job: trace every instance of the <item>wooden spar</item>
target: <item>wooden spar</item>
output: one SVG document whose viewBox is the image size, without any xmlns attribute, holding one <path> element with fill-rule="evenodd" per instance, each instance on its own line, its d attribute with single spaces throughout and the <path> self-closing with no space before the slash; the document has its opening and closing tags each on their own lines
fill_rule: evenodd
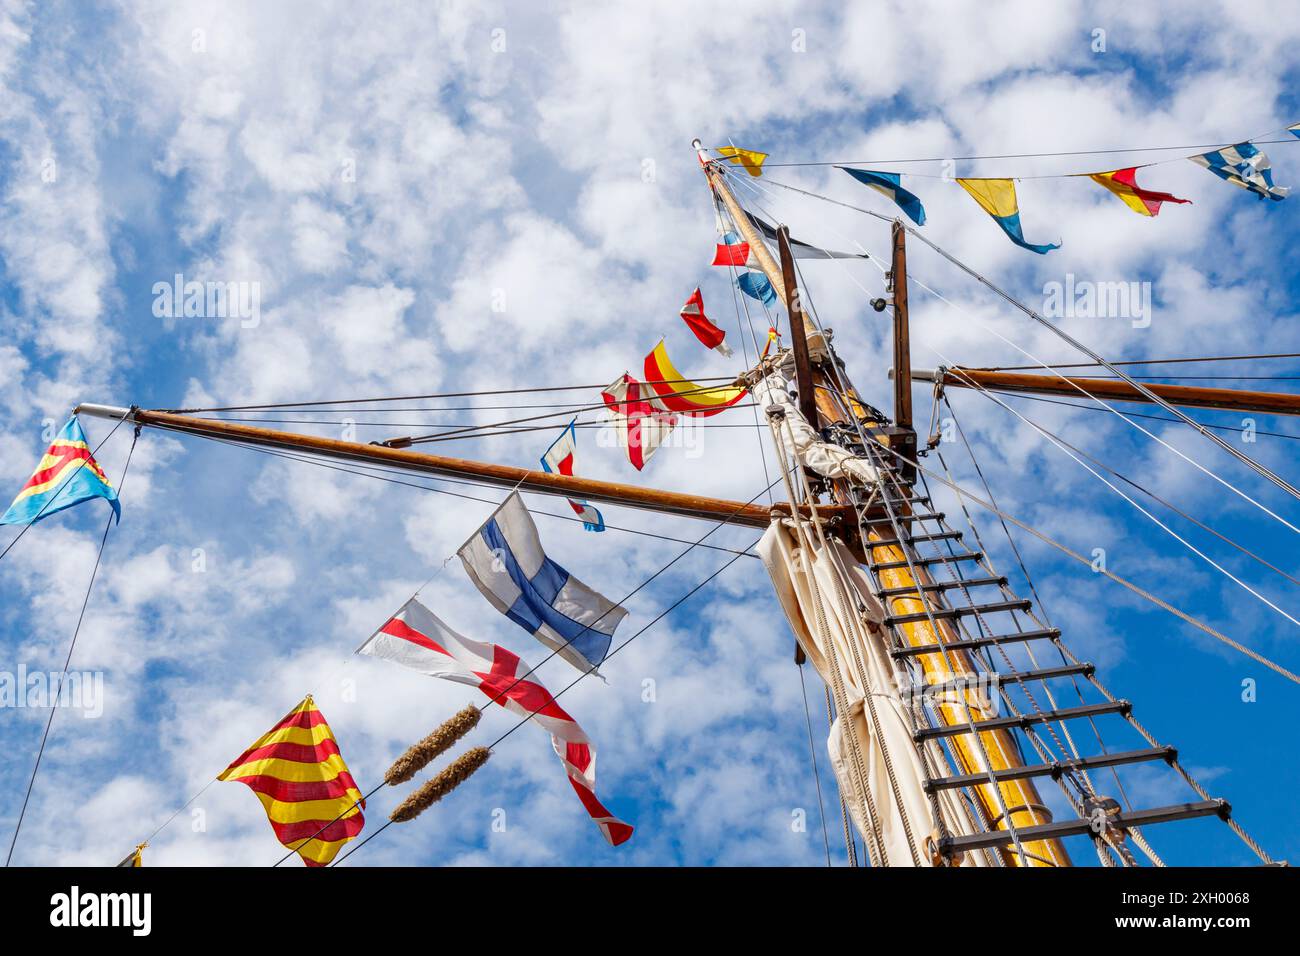
<svg viewBox="0 0 1300 956">
<path fill-rule="evenodd" d="M 798 306 L 795 282 L 787 282 L 753 224 L 730 191 L 722 174 L 700 149 L 700 159 L 711 186 L 723 202 L 769 280 L 782 295 L 794 325 L 798 314 L 809 339 L 818 331 Z M 1012 785 L 984 783 L 971 787 L 986 820 L 995 821 L 995 829 L 1008 829 L 1001 807 L 1010 808 L 1011 823 L 1018 827 L 1044 822 L 1050 818 L 1032 780 L 1025 779 Z M 953 735 L 952 742 L 958 764 L 968 773 L 985 772 L 989 765 L 1003 770 L 1024 765 L 1009 734 L 995 731 Z M 998 851 L 1009 866 L 1069 866 L 1069 857 L 1058 840 L 1031 841 L 1024 845 L 1028 861 L 1003 848 Z M 922 622 L 905 627 L 906 639 L 915 644 L 950 643 L 954 638 L 944 622 Z M 809 422 L 822 427 L 846 418 L 835 396 L 839 390 L 818 387 L 817 396 L 818 418 Z M 935 709 L 941 722 L 951 726 L 966 726 L 966 705 L 978 714 L 981 709 L 969 690 L 961 692 L 967 696 L 964 703 L 951 702 Z M 941 654 L 921 655 L 918 661 L 928 687 L 954 678 Z M 920 568 L 915 578 L 906 567 L 892 571 L 887 586 L 915 588 L 917 596 L 932 579 Z M 881 546 L 869 541 L 863 544 L 875 561 L 900 561 L 904 553 L 895 546 Z M 894 448 L 911 436 L 911 458 L 915 457 L 915 433 L 894 428 L 887 441 Z M 831 484 L 836 499 L 842 506 L 851 499 L 844 481 Z M 830 385 L 823 366 L 813 368 L 816 383 Z M 955 672 L 970 663 L 966 658 L 949 654 Z M 856 396 L 842 371 L 838 375 L 850 392 L 846 402 L 856 406 Z M 890 604 L 901 609 L 908 599 L 923 607 L 920 599 L 892 598 Z M 905 262 L 903 266 L 904 320 L 906 316 Z M 909 368 L 911 362 L 898 363 L 900 368 Z M 850 519 L 850 529 L 856 528 L 857 521 Z M 879 541 L 880 535 L 872 533 L 869 538 Z M 896 233 L 896 264 L 898 245 Z"/>
<path fill-rule="evenodd" d="M 1081 389 L 1100 399 L 1151 404 L 1150 399 L 1127 383 L 1120 380 L 1003 372 L 959 367 L 937 370 L 911 370 L 912 378 L 922 381 L 941 381 L 946 386 L 1020 392 L 1069 397 L 1086 400 L 1088 396 Z M 1173 405 L 1285 415 L 1300 415 L 1300 394 L 1161 384 L 1143 382 L 1144 387 Z"/>
<path fill-rule="evenodd" d="M 482 484 L 550 495 L 581 498 L 592 501 L 764 529 L 770 524 L 772 510 L 768 506 L 575 477 L 387 447 L 320 437 L 180 414 L 84 404 L 77 407 L 80 414 L 113 420 L 126 419 L 141 425 L 256 446 L 307 452 L 339 460 L 366 462 L 432 475 L 469 479 Z"/>
<path fill-rule="evenodd" d="M 800 410 L 808 422 L 818 421 L 815 385 L 808 347 L 806 330 L 809 324 L 802 310 L 787 226 L 781 225 L 778 230 L 778 238 L 785 299 L 789 305 L 792 353 L 794 357 L 796 382 Z"/>
</svg>

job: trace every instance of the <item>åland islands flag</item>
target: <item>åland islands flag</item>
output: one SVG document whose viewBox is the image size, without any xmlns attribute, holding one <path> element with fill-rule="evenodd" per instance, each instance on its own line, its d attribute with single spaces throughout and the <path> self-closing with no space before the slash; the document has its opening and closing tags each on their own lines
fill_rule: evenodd
<svg viewBox="0 0 1300 956">
<path fill-rule="evenodd" d="M 593 671 L 607 656 L 615 629 L 628 612 L 578 580 L 545 555 L 536 526 L 518 494 L 512 492 L 482 527 L 457 551 L 467 573 L 490 604 L 580 671 Z"/>
<path fill-rule="evenodd" d="M 1038 254 L 1043 254 L 1060 247 L 1060 244 L 1034 244 L 1026 241 L 1022 231 L 1014 181 L 1010 179 L 965 179 L 959 178 L 955 181 L 991 216 L 1013 243 Z"/>
<path fill-rule="evenodd" d="M 259 739 L 216 778 L 220 781 L 238 781 L 252 789 L 263 805 L 276 838 L 287 848 L 296 851 L 308 867 L 328 866 L 343 845 L 357 836 L 364 826 L 364 799 L 349 771 L 328 723 L 309 694 L 299 705 Z"/>
<path fill-rule="evenodd" d="M 542 456 L 541 463 L 544 471 L 571 477 L 574 473 L 574 461 L 576 453 L 576 418 L 569 423 L 561 434 Z M 575 513 L 582 519 L 585 530 L 596 532 L 602 532 L 606 529 L 600 511 L 585 501 L 568 497 L 568 502 Z"/>
<path fill-rule="evenodd" d="M 29 524 L 94 497 L 101 497 L 109 501 L 120 523 L 120 504 L 115 490 L 104 472 L 94 458 L 78 419 L 74 414 L 66 423 L 46 451 L 38 466 L 0 520 L 0 524 Z"/>
</svg>

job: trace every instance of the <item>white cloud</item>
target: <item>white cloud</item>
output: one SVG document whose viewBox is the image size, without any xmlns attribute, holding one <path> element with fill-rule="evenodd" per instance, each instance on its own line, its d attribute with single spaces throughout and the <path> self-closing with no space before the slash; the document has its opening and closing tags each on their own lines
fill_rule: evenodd
<svg viewBox="0 0 1300 956">
<path fill-rule="evenodd" d="M 552 12 L 465 3 L 376 11 L 341 4 L 165 3 L 120 10 L 81 54 L 67 48 L 51 12 L 9 4 L 0 20 L 4 180 L 0 470 L 12 484 L 28 473 L 42 418 L 60 419 L 77 400 L 208 406 L 604 382 L 638 363 L 661 333 L 692 376 L 728 374 L 738 366 L 694 348 L 675 315 L 696 284 L 734 344 L 750 332 L 723 275 L 707 269 L 713 215 L 690 138 L 764 146 L 780 160 L 901 158 L 1184 142 L 1273 126 L 1300 24 L 1226 14 L 1218 5 L 1061 7 L 1048 14 L 1029 3 L 820 8 L 754 3 L 744 17 L 702 18 L 690 3 Z M 388 761 L 468 699 L 463 689 L 349 657 L 350 650 L 432 573 L 422 596 L 456 627 L 542 660 L 540 648 L 483 603 L 448 556 L 485 516 L 489 506 L 147 430 L 141 440 L 74 664 L 107 671 L 114 704 L 101 722 L 59 721 L 19 850 L 23 862 L 116 861 L 306 692 L 316 692 L 363 787 L 378 779 Z M 821 853 L 793 649 L 756 562 L 746 558 L 611 662 L 609 686 L 581 683 L 564 700 L 600 746 L 600 793 L 639 827 L 628 847 L 607 851 L 574 799 L 542 733 L 521 727 L 462 795 L 368 847 L 357 863 L 816 863 Z M 1071 319 L 1068 328 L 1113 357 L 1254 349 L 1255 336 L 1285 336 L 1294 310 L 1281 280 L 1257 269 L 1261 236 L 1288 236 L 1278 217 L 1185 162 L 1143 171 L 1143 181 L 1196 201 L 1141 220 L 1090 182 L 1021 182 L 1025 235 L 1066 245 L 1041 261 L 1014 248 L 955 185 L 918 176 L 934 237 L 1035 304 L 1043 283 L 1063 276 L 1151 280 L 1158 304 L 1151 328 Z M 1003 505 L 1085 552 L 1097 543 L 1186 599 L 1203 580 L 1132 532 L 1138 517 L 1030 431 L 977 395 L 952 395 Z M 4 563 L 5 627 L 15 654 L 44 666 L 59 660 L 94 557 L 103 507 L 45 522 Z M 912 292 L 915 363 L 1026 364 L 1009 343 L 1056 362 L 1075 356 L 913 241 L 912 272 L 961 308 Z M 767 483 L 752 432 L 747 408 L 705 426 L 692 449 L 664 449 L 641 477 L 582 431 L 580 473 L 744 499 Z M 888 405 L 886 322 L 862 301 L 883 287 L 873 264 L 808 263 L 806 281 L 867 399 Z M 837 171 L 774 167 L 745 194 L 811 241 L 885 251 L 886 224 L 768 186 L 784 180 L 893 216 L 890 205 Z M 158 863 L 270 863 L 280 854 L 254 798 L 236 785 L 214 784 L 199 802 L 205 829 L 184 815 L 154 842 Z M 539 518 L 546 545 L 579 578 L 620 597 L 684 546 Z M 1213 507 L 1216 492 L 1112 417 L 1022 402 L 1015 407 L 1093 452 L 1126 454 L 1161 493 Z M 1134 605 L 1079 568 L 1042 587 L 1051 610 L 1099 664 L 1126 667 L 1146 651 L 1118 636 Z M 595 403 L 590 391 L 402 402 L 400 411 L 354 413 L 361 440 L 540 414 L 539 402 Z M 258 282 L 262 310 L 256 328 L 223 318 L 152 320 L 145 288 L 182 270 L 190 280 Z M 698 549 L 631 602 L 627 636 L 730 557 Z M 544 442 L 531 432 L 424 446 L 435 452 L 531 466 Z M 334 435 L 342 415 L 280 410 L 229 415 Z M 704 526 L 608 508 L 609 522 L 694 540 Z M 27 753 L 36 727 L 32 713 L 5 731 L 11 750 Z M 124 428 L 100 457 L 118 475 L 128 444 Z M 1059 557 L 1028 541 L 1025 557 L 1060 572 Z M 1016 165 L 1024 176 L 1060 171 L 1068 159 Z M 744 547 L 755 535 L 728 528 L 710 542 Z M 380 791 L 368 812 L 374 825 L 399 796 Z M 495 711 L 479 734 L 489 741 L 512 725 Z M 541 673 L 556 688 L 572 674 L 554 660 Z M 979 477 L 952 453 L 958 482 L 978 488 Z M 1109 53 L 1091 53 L 1093 27 L 1108 29 Z M 19 766 L 0 780 L 10 793 L 24 784 Z M 798 809 L 809 812 L 808 833 L 789 826 Z M 40 179 L 46 158 L 57 159 L 57 181 Z"/>
</svg>

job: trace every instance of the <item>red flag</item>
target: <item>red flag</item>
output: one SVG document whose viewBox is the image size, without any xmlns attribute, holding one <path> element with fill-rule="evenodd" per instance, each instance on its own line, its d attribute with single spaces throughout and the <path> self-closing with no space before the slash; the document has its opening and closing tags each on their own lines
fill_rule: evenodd
<svg viewBox="0 0 1300 956">
<path fill-rule="evenodd" d="M 715 257 L 712 263 L 713 266 L 757 267 L 757 260 L 751 253 L 751 249 L 749 243 L 742 240 L 735 232 L 725 232 L 716 246 Z"/>
<path fill-rule="evenodd" d="M 733 351 L 724 343 L 725 332 L 717 327 L 705 314 L 700 288 L 696 288 L 683 307 L 680 314 L 700 342 L 710 349 L 715 349 L 722 355 L 730 357 Z"/>
</svg>

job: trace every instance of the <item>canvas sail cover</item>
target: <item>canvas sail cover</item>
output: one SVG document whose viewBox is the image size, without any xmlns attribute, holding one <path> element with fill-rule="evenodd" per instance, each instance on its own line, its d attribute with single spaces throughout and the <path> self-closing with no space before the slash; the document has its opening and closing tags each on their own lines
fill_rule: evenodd
<svg viewBox="0 0 1300 956">
<path fill-rule="evenodd" d="M 880 624 L 886 613 L 873 592 L 867 575 L 844 545 L 832 538 L 823 545 L 805 534 L 811 548 L 801 547 L 797 527 L 789 518 L 772 523 L 757 546 L 759 553 L 771 577 L 780 603 L 802 648 L 827 685 L 841 682 L 848 707 L 834 720 L 827 746 L 841 792 L 875 865 L 908 866 L 934 865 L 925 841 L 936 829 L 933 807 L 922 786 L 927 775 L 912 736 L 907 702 L 896 678 Z M 944 790 L 936 796 L 948 834 L 969 834 L 974 830 L 954 791 Z M 988 865 L 983 854 L 966 854 L 962 865 Z M 866 707 L 869 692 L 873 707 Z"/>
<path fill-rule="evenodd" d="M 767 414 L 775 407 L 782 411 L 775 431 L 786 453 L 818 474 L 831 479 L 850 478 L 868 485 L 878 482 L 878 473 L 873 465 L 838 446 L 823 441 L 818 431 L 805 419 L 790 392 L 793 369 L 793 355 L 786 353 L 773 372 L 758 382 L 752 389 L 752 395 L 759 407 Z"/>
</svg>

